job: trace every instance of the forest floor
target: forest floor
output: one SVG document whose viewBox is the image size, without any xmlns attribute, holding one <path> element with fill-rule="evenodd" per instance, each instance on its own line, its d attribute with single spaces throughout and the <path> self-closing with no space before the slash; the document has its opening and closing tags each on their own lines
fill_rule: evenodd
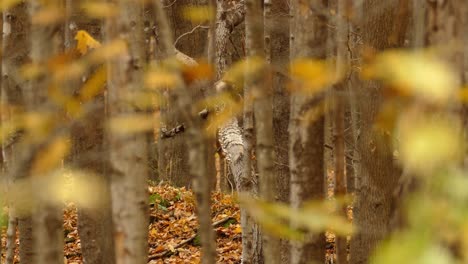
<svg viewBox="0 0 468 264">
<path fill-rule="evenodd" d="M 150 195 L 150 224 L 148 230 L 149 255 L 148 262 L 152 264 L 173 263 L 199 263 L 200 255 L 200 249 L 199 240 L 196 234 L 198 226 L 195 209 L 195 198 L 192 192 L 182 188 L 176 188 L 166 185 L 149 187 Z M 232 195 L 214 193 L 212 197 L 212 209 L 214 228 L 217 235 L 217 250 L 219 263 L 240 263 L 241 250 L 241 234 L 239 209 Z M 77 217 L 76 208 L 70 204 L 66 209 L 64 215 L 65 244 L 64 252 L 67 264 L 82 264 L 81 243 L 77 228 Z M 18 239 L 14 263 L 19 263 L 18 252 Z M 5 229 L 2 233 L 2 248 L 5 249 Z"/>
<path fill-rule="evenodd" d="M 150 221 L 148 229 L 148 240 L 149 246 L 148 263 L 153 264 L 188 263 L 200 263 L 200 247 L 197 232 L 198 224 L 195 209 L 195 198 L 192 191 L 181 188 L 177 188 L 166 185 L 149 187 Z M 240 263 L 241 251 L 242 251 L 239 207 L 232 195 L 217 192 L 212 194 L 212 218 L 217 237 L 217 243 L 218 263 Z M 64 211 L 64 231 L 65 237 L 64 256 L 64 264 L 82 264 L 81 243 L 77 228 L 77 214 L 76 207 L 71 204 Z M 334 235 L 327 232 L 327 248 L 326 253 L 328 262 L 333 264 Z M 2 260 L 4 258 L 6 229 L 2 231 L 2 245 L 3 251 Z M 18 250 L 19 241 L 17 239 L 16 246 L 15 263 L 19 263 Z M 331 198 L 330 187 L 328 197 Z"/>
</svg>

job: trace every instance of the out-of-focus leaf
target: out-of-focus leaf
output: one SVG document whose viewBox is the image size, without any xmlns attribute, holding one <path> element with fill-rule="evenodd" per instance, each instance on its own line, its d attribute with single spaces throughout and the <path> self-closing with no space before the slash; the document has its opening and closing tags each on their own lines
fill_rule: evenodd
<svg viewBox="0 0 468 264">
<path fill-rule="evenodd" d="M 384 264 L 407 263 L 417 263 L 424 264 L 421 262 L 419 262 L 425 251 L 430 245 L 430 241 L 426 238 L 427 236 L 418 232 L 410 232 L 412 233 L 400 234 L 394 235 L 389 241 L 385 241 L 376 251 L 374 255 L 371 259 L 370 263 L 375 264 Z"/>
<path fill-rule="evenodd" d="M 211 65 L 205 62 L 200 62 L 202 63 L 198 63 L 195 65 L 184 65 L 182 69 L 182 74 L 187 84 L 189 84 L 196 80 L 210 80 L 213 76 L 213 69 Z"/>
<path fill-rule="evenodd" d="M 198 23 L 199 24 L 208 21 L 214 17 L 215 11 L 214 9 L 208 6 L 188 6 L 190 7 L 185 7 L 182 12 L 182 16 L 188 20 L 189 20 L 194 23 Z"/>
<path fill-rule="evenodd" d="M 445 103 L 455 98 L 457 86 L 457 79 L 451 68 L 439 59 L 427 52 L 418 52 L 398 50 L 390 50 L 382 53 L 376 56 L 372 62 L 364 68 L 362 74 L 364 78 L 378 79 L 384 82 L 404 95 L 411 95 L 433 103 Z"/>
<path fill-rule="evenodd" d="M 467 104 L 468 102 L 468 86 L 461 88 L 459 91 L 458 95 L 459 99 L 462 103 Z"/>
<path fill-rule="evenodd" d="M 0 2 L 0 11 L 6 10 L 12 7 L 21 1 L 22 0 L 3 0 L 1 1 Z"/>
<path fill-rule="evenodd" d="M 262 225 L 266 227 L 266 230 L 280 236 L 285 235 L 291 238 L 301 239 L 301 232 L 292 228 L 305 229 L 311 232 L 321 232 L 327 230 L 332 230 L 338 234 L 347 235 L 353 233 L 353 226 L 348 220 L 336 215 L 332 211 L 323 208 L 323 205 L 319 204 L 316 207 L 310 204 L 306 207 L 297 209 L 292 208 L 287 205 L 276 203 L 269 203 L 256 199 L 251 198 L 247 196 L 240 196 L 240 200 L 242 204 L 253 217 L 257 221 Z M 287 226 L 288 222 L 292 226 Z"/>
<path fill-rule="evenodd" d="M 49 144 L 50 145 L 45 146 L 42 150 L 38 152 L 31 166 L 31 173 L 34 175 L 41 175 L 59 167 L 61 163 L 65 156 L 69 153 L 70 147 L 70 142 L 69 138 L 65 137 L 58 137 Z"/>
<path fill-rule="evenodd" d="M 58 6 L 49 6 L 47 7 L 42 9 L 32 17 L 32 23 L 34 24 L 47 25 L 57 23 L 61 21 L 65 18 L 65 10 L 64 10 Z"/>
<path fill-rule="evenodd" d="M 298 81 L 291 84 L 291 90 L 305 93 L 309 95 L 313 95 L 318 93 L 330 87 L 331 85 L 340 80 L 341 77 L 337 71 L 335 65 L 329 61 L 321 60 L 309 59 L 303 58 L 292 62 L 290 70 L 292 79 Z"/>
<path fill-rule="evenodd" d="M 40 181 L 50 192 L 41 193 L 46 197 L 42 197 L 42 199 L 61 204 L 65 202 L 71 202 L 82 208 L 101 208 L 104 204 L 99 194 L 105 191 L 105 183 L 102 176 L 83 171 L 66 168 L 57 171 L 47 178 L 42 177 Z"/>
<path fill-rule="evenodd" d="M 98 49 L 93 51 L 90 55 L 90 56 L 89 60 L 93 63 L 97 64 L 102 63 L 117 57 L 127 54 L 127 45 L 125 41 L 119 39 L 110 42 L 103 45 Z"/>
<path fill-rule="evenodd" d="M 94 73 L 86 82 L 82 88 L 80 90 L 80 98 L 85 101 L 89 100 L 93 98 L 101 92 L 104 88 L 105 84 L 107 80 L 107 68 L 104 66 L 100 66 Z"/>
<path fill-rule="evenodd" d="M 119 12 L 118 8 L 114 5 L 110 3 L 103 1 L 85 1 L 81 6 L 81 7 L 85 12 L 88 16 L 96 18 L 110 18 L 116 16 Z"/>
<path fill-rule="evenodd" d="M 42 112 L 27 112 L 18 117 L 19 119 L 19 126 L 24 129 L 30 134 L 29 139 L 35 142 L 39 142 L 49 136 L 49 133 L 55 124 L 55 120 L 54 116 L 50 113 Z"/>
<path fill-rule="evenodd" d="M 229 120 L 234 116 L 242 112 L 243 108 L 242 100 L 236 100 L 228 93 L 221 93 L 216 95 L 206 98 L 199 103 L 199 108 L 202 109 L 206 108 L 211 109 L 216 109 L 212 115 L 209 115 L 207 122 L 205 122 L 205 131 L 207 134 L 207 136 L 215 136 L 217 129 L 225 124 Z"/>
<path fill-rule="evenodd" d="M 42 65 L 33 63 L 28 63 L 30 64 L 26 64 L 21 67 L 21 74 L 24 78 L 29 80 L 34 79 L 46 73 L 46 70 Z"/>
<path fill-rule="evenodd" d="M 222 80 L 233 85 L 238 92 L 242 91 L 244 86 L 244 82 L 245 78 L 255 78 L 259 74 L 263 74 L 263 70 L 266 65 L 265 61 L 259 57 L 249 57 L 245 59 L 237 62 L 228 69 L 223 76 Z"/>
<path fill-rule="evenodd" d="M 100 47 L 101 45 L 98 41 L 93 38 L 89 33 L 84 30 L 80 30 L 76 33 L 75 38 L 76 42 L 77 40 L 77 50 L 83 55 L 87 53 L 89 49 L 94 49 Z"/>
<path fill-rule="evenodd" d="M 128 134 L 139 133 L 153 130 L 154 123 L 155 121 L 152 115 L 146 114 L 135 114 L 133 115 L 124 115 L 116 117 L 111 118 L 109 122 L 109 127 L 112 132 L 120 134 Z"/>
<path fill-rule="evenodd" d="M 178 76 L 174 73 L 170 71 L 158 68 L 159 69 L 152 70 L 147 73 L 145 77 L 145 82 L 146 86 L 152 89 L 164 89 L 166 88 L 171 89 L 176 87 L 178 83 Z"/>
<path fill-rule="evenodd" d="M 76 79 L 82 77 L 85 72 L 87 68 L 87 64 L 86 64 L 82 61 L 77 60 L 79 61 L 74 61 L 67 63 L 56 69 L 52 71 L 53 77 L 56 82 L 61 82 L 63 81 Z"/>
<path fill-rule="evenodd" d="M 400 137 L 399 144 L 399 151 L 402 161 L 407 168 L 422 175 L 428 175 L 436 169 L 454 164 L 459 160 L 463 145 L 463 141 L 460 136 L 460 128 L 456 126 L 456 122 L 448 117 L 443 118 L 439 117 L 417 117 L 408 114 L 400 119 L 399 132 Z"/>
</svg>

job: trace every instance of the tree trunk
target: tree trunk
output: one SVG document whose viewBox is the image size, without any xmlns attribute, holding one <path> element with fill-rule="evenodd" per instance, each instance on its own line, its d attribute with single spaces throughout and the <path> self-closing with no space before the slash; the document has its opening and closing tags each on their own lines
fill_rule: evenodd
<svg viewBox="0 0 468 264">
<path fill-rule="evenodd" d="M 290 175 L 288 161 L 289 163 L 288 149 L 287 144 L 289 140 L 288 128 L 290 111 L 290 95 L 287 89 L 288 78 L 284 73 L 288 71 L 289 61 L 289 1 L 271 1 L 271 11 L 265 14 L 265 33 L 270 35 L 269 40 L 265 40 L 266 48 L 266 56 L 271 66 L 272 81 L 271 82 L 273 94 L 273 125 L 275 158 L 274 162 L 274 166 L 276 186 L 276 193 L 275 198 L 277 202 L 289 203 L 289 193 L 290 189 L 289 185 Z M 290 256 L 289 241 L 285 239 L 281 239 L 281 263 L 289 263 Z"/>
<path fill-rule="evenodd" d="M 287 71 L 289 64 L 289 36 L 290 32 L 289 25 L 289 6 L 288 1 L 272 1 L 271 14 L 265 18 L 270 21 L 267 25 L 267 28 L 270 32 L 271 37 L 270 42 L 270 62 L 272 67 L 273 107 L 273 126 L 275 145 L 275 155 L 276 159 L 274 164 L 276 173 L 276 200 L 285 203 L 289 203 L 290 191 L 290 183 L 289 158 L 287 144 L 289 141 L 288 127 L 290 114 L 290 95 L 287 89 L 288 77 L 282 73 Z M 290 263 L 290 244 L 288 240 L 282 238 L 281 243 L 281 263 Z"/>
<path fill-rule="evenodd" d="M 323 199 L 325 182 L 324 171 L 324 127 L 323 100 L 300 92 L 293 92 L 291 99 L 291 116 L 289 129 L 290 137 L 290 146 L 291 194 L 291 206 L 299 209 L 304 201 L 312 199 Z M 312 1 L 312 3 L 296 0 L 291 3 L 291 14 L 292 18 L 291 27 L 291 60 L 302 58 L 322 59 L 326 57 L 327 29 L 327 22 L 323 15 L 318 13 L 327 8 L 327 1 Z M 325 238 L 323 233 L 309 235 L 305 242 L 292 242 L 291 247 L 291 264 L 312 262 L 325 263 Z M 317 117 L 313 120 L 304 116 L 309 111 L 318 111 Z M 310 5 L 317 11 L 306 10 L 302 7 Z M 301 85 L 297 83 L 293 85 Z"/>
<path fill-rule="evenodd" d="M 72 148 L 69 161 L 73 167 L 83 170 L 99 180 L 97 181 L 104 185 L 99 187 L 102 192 L 98 193 L 100 203 L 98 207 L 94 208 L 78 208 L 78 230 L 81 242 L 81 247 L 84 264 L 108 264 L 115 263 L 113 238 L 110 185 L 109 175 L 106 169 L 109 161 L 108 154 L 104 140 L 105 106 L 104 92 L 95 97 L 91 103 L 93 103 L 99 106 L 91 113 L 83 117 L 80 122 L 76 122 L 72 127 L 70 132 L 71 134 Z M 85 30 L 98 40 L 102 40 L 102 21 L 90 18 L 80 11 L 79 3 L 71 0 L 67 0 L 65 4 L 67 18 L 65 24 L 65 47 L 68 52 L 76 51 L 76 42 L 74 38 L 78 30 Z M 67 81 L 68 87 L 66 91 L 68 96 L 72 96 L 83 84 L 81 77 L 73 79 Z M 88 79 L 93 70 L 89 69 L 83 79 Z"/>
<path fill-rule="evenodd" d="M 350 263 L 356 264 L 368 263 L 369 258 L 378 243 L 387 236 L 390 230 L 389 224 L 392 213 L 392 197 L 398 182 L 400 173 L 394 163 L 391 137 L 383 132 L 373 129 L 373 123 L 382 100 L 381 85 L 375 82 L 363 82 L 357 90 L 358 108 L 360 113 L 361 131 L 358 143 L 358 150 L 361 156 L 361 164 L 359 185 L 356 190 L 356 198 L 353 215 L 354 220 L 359 231 L 354 235 L 351 241 L 351 250 Z M 405 33 L 407 17 L 397 17 L 398 2 L 393 0 L 383 6 L 381 1 L 368 0 L 364 1 L 361 27 L 364 43 L 379 51 L 393 47 L 401 47 L 404 40 L 401 33 Z M 392 32 L 394 21 L 399 21 L 401 26 L 397 29 L 399 33 Z M 391 39 L 392 33 L 396 34 Z"/>
<path fill-rule="evenodd" d="M 174 89 L 176 98 L 171 98 L 174 102 L 178 102 L 179 110 L 184 119 L 188 124 L 188 133 L 191 139 L 189 142 L 189 154 L 190 176 L 195 179 L 194 186 L 197 202 L 197 212 L 199 224 L 199 232 L 202 249 L 202 256 L 201 263 L 206 264 L 216 263 L 216 248 L 215 235 L 212 228 L 211 211 L 211 188 L 209 176 L 207 172 L 205 140 L 198 115 L 198 111 L 191 99 L 194 96 L 193 91 L 198 87 L 191 87 L 191 89 L 186 89 L 181 77 L 180 72 L 172 72 L 178 79 L 178 84 Z M 164 59 L 170 59 L 175 55 L 171 33 L 167 19 L 160 1 L 155 1 L 155 15 L 157 24 L 160 28 L 162 57 Z"/>
<path fill-rule="evenodd" d="M 28 13 L 28 6 L 25 0 L 18 3 L 18 4 L 3 12 L 3 29 L 2 76 L 2 88 L 4 99 L 10 106 L 14 106 L 19 109 L 11 113 L 12 116 L 25 109 L 25 103 L 23 97 L 23 93 L 26 83 L 18 78 L 18 68 L 29 61 L 29 49 L 30 19 Z M 18 223 L 20 245 L 19 255 L 23 264 L 34 263 L 34 256 L 35 254 L 33 246 L 32 225 L 32 217 L 19 211 Z M 16 181 L 16 171 L 20 165 L 21 161 L 21 156 L 25 155 L 26 148 L 15 143 L 14 145 L 5 150 L 5 159 L 9 167 L 11 176 L 15 177 L 12 181 Z"/>
<path fill-rule="evenodd" d="M 110 165 L 109 172 L 111 176 L 112 210 L 113 216 L 116 262 L 123 264 L 130 264 L 147 263 L 148 210 L 147 183 L 148 178 L 147 165 L 147 144 L 144 131 L 131 134 L 123 134 L 118 131 L 108 130 L 108 141 L 110 152 Z M 143 112 L 136 107 L 125 102 L 126 94 L 138 92 L 143 87 L 143 71 L 145 59 L 143 58 L 144 48 L 143 27 L 142 23 L 143 9 L 141 3 L 135 3 L 123 0 L 117 2 L 120 12 L 120 16 L 109 19 L 106 29 L 106 41 L 119 40 L 125 42 L 128 48 L 127 53 L 113 58 L 109 63 L 108 86 L 108 112 L 110 118 L 115 118 L 136 114 Z"/>
<path fill-rule="evenodd" d="M 41 264 L 52 263 L 63 263 L 63 259 L 64 255 L 63 250 L 64 241 L 63 232 L 63 209 L 57 201 L 50 201 L 45 198 L 42 192 L 38 192 L 36 197 L 38 205 L 34 210 L 33 230 L 36 254 L 35 263 Z M 32 63 L 39 65 L 46 63 L 51 57 L 58 54 L 60 49 L 63 44 L 60 34 L 63 31 L 57 30 L 59 23 L 52 23 L 45 25 L 38 23 L 33 23 L 31 37 L 31 57 Z M 44 76 L 41 78 L 37 78 L 31 81 L 31 88 L 29 92 L 31 102 L 28 103 L 32 111 L 40 112 L 45 110 L 48 104 L 47 90 L 52 84 L 51 78 Z M 30 16 L 33 17 L 39 14 L 48 8 L 63 8 L 61 1 L 52 1 L 45 4 L 38 1 L 30 1 Z M 51 185 L 51 182 L 47 182 L 46 185 Z M 36 177 L 39 175 L 31 175 Z"/>
<path fill-rule="evenodd" d="M 246 107 L 249 111 L 251 106 L 247 104 L 253 102 L 253 112 L 255 120 L 255 150 L 258 170 L 259 196 L 266 201 L 275 202 L 276 186 L 276 177 L 274 169 L 274 163 L 275 159 L 274 154 L 273 117 L 271 81 L 271 75 L 267 72 L 266 65 L 263 65 L 261 70 L 257 70 L 251 65 L 253 60 L 258 59 L 263 60 L 269 52 L 265 52 L 265 48 L 270 48 L 270 30 L 264 33 L 265 29 L 264 24 L 268 22 L 262 14 L 262 2 L 257 0 L 247 0 L 245 21 L 246 31 L 246 48 L 249 61 L 247 64 L 244 92 L 244 96 Z M 263 253 L 265 263 L 281 263 L 280 239 L 262 231 Z M 267 0 L 264 3 L 264 9 L 265 16 L 271 16 L 271 2 Z M 253 120 L 244 118 L 244 122 L 249 121 L 249 130 Z M 250 168 L 246 167 L 244 171 L 248 172 Z M 250 155 L 246 154 L 246 158 L 250 159 Z M 269 63 L 271 62 L 270 57 L 268 57 Z M 251 114 L 247 112 L 246 116 Z M 250 131 L 246 129 L 245 132 Z"/>
<path fill-rule="evenodd" d="M 346 105 L 345 93 L 348 77 L 342 82 L 335 84 L 333 94 L 333 109 L 332 113 L 333 117 L 333 138 L 335 186 L 335 196 L 344 197 L 347 193 L 346 163 L 345 142 L 345 103 Z M 329 36 L 329 41 L 333 41 L 333 44 L 336 45 L 336 50 L 332 48 L 333 51 L 332 56 L 336 52 L 336 67 L 337 75 L 344 74 L 344 70 L 349 67 L 348 62 L 349 61 L 347 48 L 348 36 L 348 13 L 349 7 L 345 0 L 338 0 L 333 2 L 333 7 L 338 13 L 334 18 L 334 24 L 337 30 L 334 37 Z M 338 264 L 342 264 L 347 263 L 347 236 L 337 236 L 335 242 L 335 252 Z M 343 217 L 347 218 L 347 207 L 343 206 L 341 209 Z"/>
</svg>

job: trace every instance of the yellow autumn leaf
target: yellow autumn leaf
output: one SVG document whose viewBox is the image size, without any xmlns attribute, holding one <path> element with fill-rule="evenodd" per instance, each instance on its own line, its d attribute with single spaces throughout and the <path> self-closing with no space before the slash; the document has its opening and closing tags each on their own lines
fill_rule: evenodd
<svg viewBox="0 0 468 264">
<path fill-rule="evenodd" d="M 118 39 L 105 44 L 106 45 L 102 45 L 98 52 L 94 52 L 90 54 L 90 58 L 89 58 L 91 62 L 97 64 L 102 63 L 116 57 L 126 54 L 127 50 L 127 45 L 125 41 L 123 40 Z"/>
<path fill-rule="evenodd" d="M 232 85 L 238 92 L 242 91 L 244 84 L 245 78 L 254 78 L 266 66 L 265 62 L 262 58 L 258 57 L 250 57 L 239 61 L 235 63 L 227 70 L 222 79 L 224 81 Z"/>
<path fill-rule="evenodd" d="M 22 0 L 1 0 L 0 3 L 0 11 L 6 10 L 10 8 L 20 2 Z"/>
<path fill-rule="evenodd" d="M 139 133 L 148 131 L 152 131 L 155 121 L 152 115 L 146 114 L 136 114 L 130 115 L 125 115 L 114 117 L 109 120 L 108 126 L 111 131 L 118 134 L 128 134 Z"/>
<path fill-rule="evenodd" d="M 183 17 L 188 20 L 195 23 L 202 23 L 208 21 L 212 18 L 214 17 L 215 11 L 214 9 L 208 6 L 191 6 L 183 9 L 182 14 Z"/>
<path fill-rule="evenodd" d="M 461 102 L 465 104 L 467 104 L 468 102 L 468 86 L 464 86 L 466 87 L 461 88 L 458 93 L 458 97 Z"/>
<path fill-rule="evenodd" d="M 162 69 L 157 69 L 148 72 L 145 77 L 145 85 L 149 88 L 154 89 L 175 88 L 177 84 L 178 80 L 178 76 L 176 74 L 166 70 Z"/>
<path fill-rule="evenodd" d="M 44 67 L 41 65 L 37 63 L 29 63 L 22 66 L 20 72 L 21 70 L 21 75 L 26 79 L 31 80 L 37 78 L 42 75 L 46 72 Z"/>
<path fill-rule="evenodd" d="M 77 50 L 83 55 L 87 53 L 89 49 L 94 49 L 100 47 L 101 45 L 98 41 L 93 38 L 89 33 L 84 30 L 80 30 L 76 33 L 75 38 L 76 42 L 77 40 Z"/>
<path fill-rule="evenodd" d="M 439 117 L 413 117 L 408 114 L 401 118 L 399 126 L 399 153 L 402 161 L 407 168 L 422 175 L 425 175 L 430 172 L 443 166 L 447 166 L 451 164 L 457 163 L 463 150 L 463 141 L 461 137 L 460 128 L 456 126 L 457 122 L 453 118 L 447 117 L 443 118 Z"/>
<path fill-rule="evenodd" d="M 70 148 L 70 142 L 68 137 L 62 136 L 58 137 L 40 151 L 37 154 L 32 164 L 31 169 L 31 173 L 34 175 L 42 175 L 47 172 L 60 166 L 63 159 L 69 152 Z"/>
<path fill-rule="evenodd" d="M 298 82 L 293 83 L 291 87 L 294 91 L 303 92 L 308 94 L 313 95 L 322 91 L 328 88 L 340 79 L 341 77 L 338 73 L 335 66 L 331 63 L 329 61 L 303 58 L 293 61 L 290 68 L 290 72 L 293 79 Z"/>
<path fill-rule="evenodd" d="M 57 6 L 50 6 L 45 8 L 44 8 L 37 13 L 32 17 L 32 23 L 35 24 L 43 25 L 47 25 L 59 22 L 65 18 L 65 11 L 61 8 Z"/>
<path fill-rule="evenodd" d="M 119 12 L 118 8 L 110 3 L 98 1 L 87 1 L 81 5 L 81 7 L 88 16 L 96 18 L 110 18 L 116 16 Z"/>
<path fill-rule="evenodd" d="M 41 185 L 41 190 L 45 190 L 38 195 L 42 195 L 41 199 L 50 202 L 48 203 L 62 204 L 71 202 L 80 207 L 85 208 L 102 208 L 105 204 L 98 194 L 104 192 L 105 184 L 101 175 L 94 174 L 69 168 L 64 168 L 55 171 L 44 177 L 36 178 L 35 185 Z"/>
<path fill-rule="evenodd" d="M 107 80 L 107 68 L 104 66 L 100 66 L 94 73 L 86 82 L 83 86 L 80 91 L 80 98 L 85 101 L 89 100 L 93 98 L 101 92 L 104 88 L 105 84 Z"/>
<path fill-rule="evenodd" d="M 405 95 L 411 95 L 432 103 L 446 103 L 455 98 L 458 87 L 457 82 L 457 78 L 453 70 L 444 62 L 432 54 L 426 51 L 419 51 L 419 52 L 399 50 L 390 50 L 377 55 L 375 59 L 363 69 L 362 76 L 368 79 L 375 79 L 380 80 Z"/>
</svg>

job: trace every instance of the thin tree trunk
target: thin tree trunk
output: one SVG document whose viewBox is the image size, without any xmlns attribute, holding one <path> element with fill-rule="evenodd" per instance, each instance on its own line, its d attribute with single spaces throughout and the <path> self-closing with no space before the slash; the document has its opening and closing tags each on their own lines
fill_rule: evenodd
<svg viewBox="0 0 468 264">
<path fill-rule="evenodd" d="M 147 143 L 144 132 L 135 133 L 130 135 L 124 135 L 110 129 L 108 142 L 110 151 L 110 164 L 111 186 L 116 262 L 122 264 L 130 264 L 147 263 L 148 246 L 147 241 L 148 232 L 147 183 L 148 178 L 147 163 Z M 141 112 L 137 107 L 127 104 L 124 99 L 126 94 L 139 91 L 142 87 L 144 60 L 144 44 L 142 18 L 143 14 L 142 3 L 136 3 L 123 0 L 117 2 L 120 12 L 120 16 L 109 19 L 106 29 L 106 41 L 119 40 L 125 42 L 128 48 L 127 54 L 117 56 L 109 62 L 108 89 L 108 111 L 110 119 Z"/>
<path fill-rule="evenodd" d="M 324 127 L 323 100 L 300 92 L 293 92 L 291 99 L 291 115 L 289 131 L 290 135 L 290 150 L 291 192 L 291 207 L 300 208 L 304 201 L 312 199 L 323 199 L 325 183 L 324 166 Z M 319 1 L 305 2 L 301 0 L 291 2 L 291 41 L 290 45 L 291 53 L 291 60 L 302 58 L 319 59 L 325 58 L 327 47 L 327 22 L 325 17 L 318 13 L 327 8 L 327 1 Z M 291 247 L 291 264 L 306 263 L 313 261 L 320 263 L 325 263 L 325 241 L 324 232 L 319 234 L 309 235 L 305 242 L 292 242 Z M 309 111 L 318 111 L 317 118 L 310 120 L 304 115 Z M 304 10 L 304 6 L 312 5 L 316 11 Z"/>
<path fill-rule="evenodd" d="M 390 230 L 390 218 L 393 213 L 392 198 L 400 176 L 400 172 L 394 163 L 391 138 L 386 134 L 374 129 L 372 124 L 378 112 L 382 100 L 381 85 L 375 82 L 363 82 L 357 90 L 358 106 L 360 113 L 361 131 L 358 143 L 358 150 L 361 156 L 361 167 L 359 184 L 356 190 L 356 198 L 353 215 L 354 220 L 359 231 L 352 237 L 350 263 L 356 264 L 367 263 L 377 244 L 387 236 Z M 406 18 L 397 16 L 398 1 L 392 1 L 383 6 L 381 1 L 367 0 L 363 4 L 362 24 L 362 31 L 364 43 L 379 51 L 392 47 L 402 47 L 403 39 L 400 33 L 405 33 Z M 398 28 L 398 33 L 391 38 L 394 21 L 400 21 L 402 28 Z"/>
<path fill-rule="evenodd" d="M 274 159 L 273 114 L 271 84 L 271 77 L 267 72 L 265 67 L 257 71 L 252 65 L 252 60 L 263 60 L 265 56 L 265 48 L 270 48 L 270 32 L 268 31 L 264 39 L 264 16 L 262 16 L 262 2 L 257 0 L 247 0 L 245 21 L 246 31 L 246 48 L 249 61 L 247 65 L 245 85 L 244 88 L 245 108 L 248 112 L 253 106 L 253 113 L 256 122 L 255 127 L 255 150 L 259 176 L 259 196 L 266 201 L 275 202 L 276 184 L 274 168 Z M 262 231 L 263 253 L 265 263 L 281 263 L 280 240 Z M 246 112 L 244 116 L 244 123 L 246 139 L 250 136 L 250 130 L 253 123 L 252 113 Z M 271 14 L 271 1 L 264 1 L 265 12 L 266 16 Z M 250 167 L 243 168 L 247 174 L 250 172 Z M 250 160 L 249 149 L 245 158 Z M 253 143 L 246 140 L 247 146 Z"/>
<path fill-rule="evenodd" d="M 207 172 L 205 140 L 204 136 L 198 116 L 198 112 L 191 100 L 193 94 L 190 94 L 183 83 L 179 72 L 174 72 L 179 80 L 178 85 L 175 89 L 177 99 L 172 99 L 178 102 L 180 111 L 189 125 L 188 129 L 188 133 L 191 139 L 189 142 L 189 156 L 190 174 L 195 179 L 194 188 L 197 200 L 197 211 L 199 224 L 200 226 L 199 231 L 202 248 L 202 257 L 201 262 L 204 264 L 211 264 L 216 262 L 216 250 L 215 235 L 212 228 L 211 211 L 211 188 L 209 176 Z M 169 59 L 175 55 L 170 29 L 161 2 L 155 0 L 155 15 L 157 24 L 160 28 L 161 40 L 162 58 Z"/>
<path fill-rule="evenodd" d="M 335 196 L 342 197 L 347 194 L 347 188 L 345 148 L 345 105 L 346 101 L 344 96 L 347 83 L 341 82 L 334 86 L 334 104 L 333 115 L 334 131 L 333 135 L 334 149 L 335 184 Z M 342 74 L 346 67 L 348 69 L 348 54 L 346 45 L 348 40 L 348 25 L 347 21 L 348 13 L 348 8 L 346 0 L 337 0 L 336 2 L 337 16 L 335 16 L 335 24 L 337 29 L 335 38 L 332 39 L 336 41 L 336 67 L 337 75 Z M 336 238 L 335 246 L 335 250 L 338 264 L 342 264 L 347 263 L 347 240 L 346 236 L 340 236 Z M 347 218 L 347 207 L 344 206 L 341 208 L 343 217 Z"/>
<path fill-rule="evenodd" d="M 10 209 L 8 222 L 8 226 L 6 234 L 5 263 L 8 264 L 12 264 L 14 263 L 14 259 L 16 244 L 16 231 L 18 223 L 18 218 L 17 220 L 16 215 L 12 211 L 15 209 L 11 208 Z"/>
<path fill-rule="evenodd" d="M 25 103 L 22 94 L 26 84 L 18 78 L 18 71 L 19 67 L 28 62 L 29 56 L 30 44 L 29 39 L 30 19 L 28 13 L 28 6 L 25 0 L 18 3 L 18 4 L 3 12 L 3 24 L 2 73 L 2 86 L 3 96 L 7 97 L 4 100 L 11 106 L 15 106 L 24 111 Z M 34 255 L 32 229 L 32 219 L 30 215 L 19 212 L 18 223 L 20 246 L 19 255 L 23 264 L 34 263 Z M 5 150 L 5 159 L 9 165 L 11 177 L 16 177 L 15 172 L 20 165 L 21 157 L 27 149 L 16 144 Z M 18 112 L 12 113 L 15 116 Z"/>
</svg>

